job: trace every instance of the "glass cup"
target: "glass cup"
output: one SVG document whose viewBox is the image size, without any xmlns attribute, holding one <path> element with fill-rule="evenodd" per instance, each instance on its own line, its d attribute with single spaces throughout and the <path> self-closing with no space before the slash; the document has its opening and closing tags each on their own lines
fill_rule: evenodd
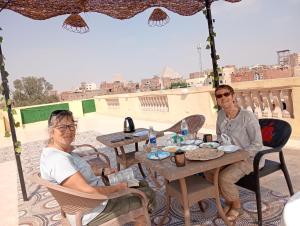
<svg viewBox="0 0 300 226">
<path fill-rule="evenodd" d="M 175 163 L 177 167 L 181 167 L 185 166 L 185 153 L 182 151 L 178 151 L 174 153 L 176 154 L 175 155 L 171 157 L 171 161 Z"/>
<path fill-rule="evenodd" d="M 212 140 L 212 134 L 204 134 L 203 137 L 203 142 L 212 142 L 213 138 Z"/>
</svg>

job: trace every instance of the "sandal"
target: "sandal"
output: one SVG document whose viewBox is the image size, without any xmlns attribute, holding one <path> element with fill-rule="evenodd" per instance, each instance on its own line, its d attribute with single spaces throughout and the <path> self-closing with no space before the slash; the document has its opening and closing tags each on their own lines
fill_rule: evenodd
<svg viewBox="0 0 300 226">
<path fill-rule="evenodd" d="M 231 208 L 227 213 L 227 217 L 229 221 L 235 221 L 239 216 L 243 214 L 243 210 L 241 208 L 237 209 L 235 208 Z"/>
</svg>

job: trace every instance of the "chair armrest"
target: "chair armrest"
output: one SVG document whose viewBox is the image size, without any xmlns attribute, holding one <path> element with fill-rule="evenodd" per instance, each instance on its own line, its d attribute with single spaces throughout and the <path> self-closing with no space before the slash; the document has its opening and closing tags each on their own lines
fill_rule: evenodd
<svg viewBox="0 0 300 226">
<path fill-rule="evenodd" d="M 280 148 L 274 148 L 270 147 L 270 148 L 263 150 L 259 151 L 255 156 L 254 158 L 253 165 L 254 173 L 258 172 L 259 170 L 259 163 L 261 159 L 264 155 L 277 152 L 281 152 L 283 150 Z"/>
<path fill-rule="evenodd" d="M 134 194 L 140 197 L 142 201 L 143 202 L 147 204 L 148 204 L 148 200 L 149 201 L 145 194 L 141 191 L 137 189 L 131 188 L 126 188 L 126 189 L 116 192 L 109 194 L 107 196 L 108 199 L 111 199 L 119 197 L 126 195 L 130 195 Z"/>
<path fill-rule="evenodd" d="M 95 155 L 96 155 L 99 159 L 101 155 L 102 158 L 100 159 L 103 159 L 106 164 L 110 167 L 110 161 L 108 157 L 108 156 L 103 153 L 99 152 L 95 147 L 89 144 L 82 144 L 80 145 L 73 145 L 76 147 L 87 147 L 91 148 L 94 152 L 93 153 L 87 152 L 85 152 L 81 151 L 83 152 L 78 151 L 77 154 L 81 157 L 89 157 Z"/>
</svg>

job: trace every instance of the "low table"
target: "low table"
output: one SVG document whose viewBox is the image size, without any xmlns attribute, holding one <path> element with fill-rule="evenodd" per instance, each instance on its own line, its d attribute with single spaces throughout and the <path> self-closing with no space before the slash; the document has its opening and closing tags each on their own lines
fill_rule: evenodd
<svg viewBox="0 0 300 226">
<path fill-rule="evenodd" d="M 171 162 L 169 158 L 161 160 L 148 160 L 146 152 L 140 152 L 136 153 L 135 158 L 146 166 L 151 171 L 159 174 L 165 178 L 166 192 L 167 203 L 166 204 L 166 210 L 164 216 L 161 220 L 159 225 L 162 225 L 169 211 L 170 205 L 170 200 L 171 196 L 176 197 L 183 206 L 185 222 L 186 226 L 190 226 L 190 214 L 189 207 L 203 199 L 215 197 L 218 211 L 221 217 L 228 226 L 230 223 L 226 217 L 220 202 L 218 182 L 220 167 L 243 160 L 249 157 L 249 152 L 241 150 L 231 153 L 227 153 L 220 157 L 212 160 L 204 161 L 192 161 L 186 160 L 186 165 L 183 167 L 176 167 L 175 163 Z M 198 173 L 207 171 L 210 170 L 214 170 L 214 180 L 212 184 L 200 176 L 194 176 Z"/>
<path fill-rule="evenodd" d="M 116 156 L 117 167 L 119 171 L 120 169 L 120 165 L 124 166 L 126 168 L 134 164 L 138 164 L 139 169 L 143 177 L 145 177 L 145 175 L 141 166 L 140 161 L 135 158 L 136 152 L 138 152 L 138 143 L 144 140 L 147 144 L 148 142 L 148 134 L 143 136 L 134 136 L 134 133 L 144 131 L 148 131 L 148 129 L 143 128 L 139 128 L 134 131 L 136 132 L 129 133 L 119 132 L 103 135 L 96 137 L 97 141 L 98 141 L 106 146 L 114 149 Z M 135 143 L 135 151 L 133 152 L 125 152 L 124 146 Z M 164 135 L 164 133 L 159 131 L 155 131 L 157 137 L 160 137 Z"/>
</svg>

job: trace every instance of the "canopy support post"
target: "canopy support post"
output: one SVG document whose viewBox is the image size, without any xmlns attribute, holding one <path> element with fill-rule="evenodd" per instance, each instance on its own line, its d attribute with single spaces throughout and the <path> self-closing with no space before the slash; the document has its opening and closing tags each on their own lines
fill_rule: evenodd
<svg viewBox="0 0 300 226">
<path fill-rule="evenodd" d="M 16 162 L 17 164 L 18 173 L 22 192 L 23 198 L 24 201 L 28 201 L 28 200 L 25 183 L 23 173 L 20 155 L 22 154 L 17 152 L 16 153 L 17 146 L 18 146 L 15 128 L 14 119 L 12 114 L 12 110 L 11 103 L 9 96 L 9 91 L 8 80 L 7 78 L 8 74 L 5 70 L 4 63 L 4 58 L 2 53 L 1 42 L 0 43 L 0 58 L 1 76 L 3 89 L 3 93 L 5 97 L 5 101 L 7 105 L 7 107 L 9 122 L 13 144 Z"/>
<path fill-rule="evenodd" d="M 216 51 L 214 38 L 215 34 L 213 29 L 213 25 L 211 11 L 211 0 L 205 0 L 206 12 L 206 17 L 208 25 L 209 32 L 209 36 L 211 52 L 211 57 L 212 61 L 214 78 L 213 81 L 213 87 L 218 87 L 219 85 L 219 79 L 218 68 Z"/>
</svg>

